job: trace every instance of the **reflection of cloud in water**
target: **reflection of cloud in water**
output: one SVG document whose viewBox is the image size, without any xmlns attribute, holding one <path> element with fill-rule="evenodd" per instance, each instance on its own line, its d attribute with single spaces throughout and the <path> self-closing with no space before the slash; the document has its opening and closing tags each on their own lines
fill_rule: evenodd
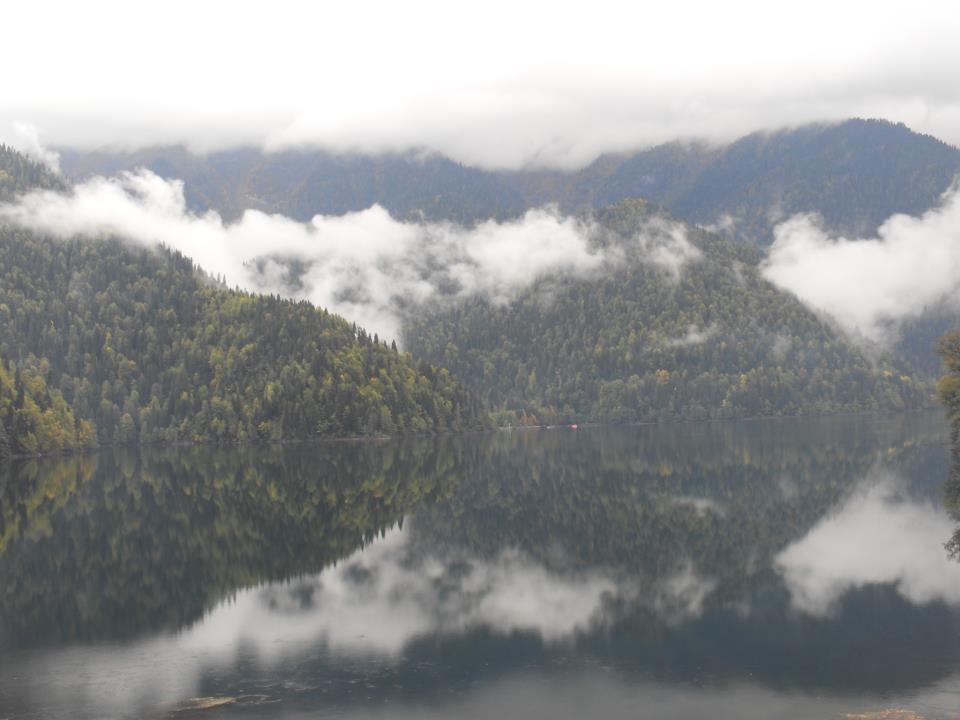
<svg viewBox="0 0 960 720">
<path fill-rule="evenodd" d="M 420 554 L 410 545 L 408 531 L 395 529 L 327 570 L 295 581 L 271 584 L 237 593 L 190 628 L 119 647 L 80 647 L 36 657 L 23 672 L 39 679 L 35 690 L 53 703 L 74 708 L 76 717 L 123 717 L 133 708 L 167 707 L 199 693 L 201 676 L 230 674 L 241 656 L 252 659 L 263 668 L 316 655 L 317 648 L 325 648 L 338 657 L 399 662 L 405 646 L 416 638 L 435 633 L 454 635 L 479 627 L 505 636 L 517 631 L 536 634 L 546 643 L 560 644 L 606 620 L 605 601 L 610 598 L 643 605 L 672 626 L 699 617 L 716 581 L 700 576 L 691 562 L 682 562 L 675 574 L 643 585 L 636 578 L 616 578 L 604 571 L 577 572 L 552 570 L 516 550 L 505 550 L 489 560 L 456 553 L 442 555 Z"/>
<path fill-rule="evenodd" d="M 715 588 L 717 584 L 715 580 L 700 576 L 691 563 L 687 562 L 678 572 L 669 577 L 658 586 L 654 602 L 654 608 L 666 624 L 677 625 L 698 618 L 702 613 L 705 600 Z"/>
<path fill-rule="evenodd" d="M 292 643 L 312 640 L 341 653 L 396 655 L 416 636 L 432 632 L 458 632 L 482 626 L 502 635 L 520 631 L 534 632 L 548 642 L 559 642 L 588 627 L 601 608 L 604 597 L 618 589 L 611 577 L 598 572 L 567 574 L 554 573 L 515 550 L 502 551 L 495 559 L 485 560 L 455 555 L 441 559 L 435 556 L 419 557 L 409 551 L 406 532 L 395 530 L 319 575 L 293 582 L 272 585 L 239 594 L 233 602 L 218 609 L 188 633 L 188 639 L 201 647 L 252 642 L 267 655 Z"/>
<path fill-rule="evenodd" d="M 828 616 L 846 592 L 869 585 L 894 584 L 901 596 L 912 603 L 921 604 L 937 601 L 960 605 L 960 566 L 947 557 L 943 544 L 953 531 L 953 524 L 945 512 L 929 502 L 906 499 L 898 490 L 898 480 L 887 476 L 876 484 L 857 493 L 844 503 L 836 513 L 825 518 L 803 538 L 789 546 L 778 555 L 775 565 L 789 587 L 793 606 L 800 611 L 817 616 Z"/>
</svg>

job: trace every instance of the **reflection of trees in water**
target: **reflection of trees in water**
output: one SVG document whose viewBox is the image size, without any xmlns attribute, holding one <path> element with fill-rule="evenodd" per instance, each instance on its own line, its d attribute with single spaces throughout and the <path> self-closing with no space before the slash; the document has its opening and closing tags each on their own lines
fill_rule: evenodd
<svg viewBox="0 0 960 720">
<path fill-rule="evenodd" d="M 908 450 L 924 435 L 914 419 L 883 424 L 847 419 L 810 422 L 662 426 L 581 434 L 572 440 L 561 432 L 514 437 L 491 444 L 481 475 L 458 485 L 451 498 L 421 509 L 410 524 L 415 540 L 427 550 L 445 543 L 470 548 L 484 557 L 493 557 L 504 547 L 517 547 L 557 571 L 604 567 L 634 580 L 645 589 L 697 579 L 717 584 L 711 600 L 717 602 L 736 598 L 788 543 L 801 537 L 879 463 L 917 462 Z"/>
<path fill-rule="evenodd" d="M 626 577 L 653 582 L 676 578 L 681 587 L 685 569 L 693 569 L 720 584 L 714 599 L 736 596 L 785 544 L 801 535 L 881 458 L 896 458 L 916 440 L 914 423 L 847 421 L 752 423 L 486 434 L 389 442 L 253 448 L 120 451 L 70 459 L 19 463 L 0 482 L 0 627 L 20 639 L 111 638 L 191 623 L 219 600 L 244 587 L 315 572 L 342 558 L 413 512 L 410 543 L 416 553 L 436 553 L 451 545 L 480 557 L 492 557 L 507 547 L 517 548 L 556 572 L 602 567 Z"/>
<path fill-rule="evenodd" d="M 945 505 L 953 518 L 960 524 L 960 427 L 955 421 L 951 436 L 951 462 L 948 477 L 944 485 L 944 499 Z M 953 535 L 945 544 L 947 550 L 951 558 L 960 561 L 960 526 L 959 524 Z"/>
<path fill-rule="evenodd" d="M 960 330 L 945 334 L 938 342 L 937 349 L 947 372 L 938 382 L 938 392 L 951 426 L 951 465 L 947 480 L 944 486 L 944 497 L 945 505 L 956 520 L 960 521 Z M 960 560 L 960 525 L 951 538 L 946 542 L 945 547 L 952 558 Z"/>
<path fill-rule="evenodd" d="M 174 451 L 109 452 L 61 461 L 32 461 L 15 465 L 0 483 L 0 627 L 20 637 L 49 635 L 50 639 L 118 637 L 161 627 L 176 627 L 199 618 L 213 602 L 241 588 L 319 570 L 381 533 L 422 501 L 437 497 L 456 478 L 460 461 L 448 442 L 430 440 L 381 445 L 374 443 L 325 445 L 322 449 L 302 447 L 219 450 L 196 448 Z"/>
</svg>

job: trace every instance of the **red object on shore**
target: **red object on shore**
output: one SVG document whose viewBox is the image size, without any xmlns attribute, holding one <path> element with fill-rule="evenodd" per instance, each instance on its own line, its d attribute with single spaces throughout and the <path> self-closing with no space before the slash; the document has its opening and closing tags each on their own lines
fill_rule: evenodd
<svg viewBox="0 0 960 720">
<path fill-rule="evenodd" d="M 568 427 L 570 427 L 570 429 L 578 429 L 578 425 L 576 424 L 572 424 Z"/>
</svg>

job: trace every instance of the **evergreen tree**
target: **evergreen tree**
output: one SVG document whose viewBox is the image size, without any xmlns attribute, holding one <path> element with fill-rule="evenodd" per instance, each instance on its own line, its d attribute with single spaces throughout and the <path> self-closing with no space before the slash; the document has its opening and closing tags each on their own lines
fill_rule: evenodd
<svg viewBox="0 0 960 720">
<path fill-rule="evenodd" d="M 319 436 L 434 432 L 486 427 L 489 419 L 480 402 L 447 372 L 431 366 L 417 368 L 409 357 L 393 351 L 362 329 L 309 303 L 225 289 L 180 253 L 133 247 L 119 240 L 58 241 L 9 226 L 0 226 L 0 355 L 14 360 L 12 373 L 4 372 L 2 412 L 13 451 L 27 453 L 57 451 L 95 444 L 190 441 L 227 442 L 315 438 Z M 29 176 L 29 163 L 8 163 L 7 167 L 20 167 Z"/>
<path fill-rule="evenodd" d="M 11 454 L 11 449 L 6 429 L 1 421 L 0 424 L 0 464 L 8 460 Z"/>
</svg>

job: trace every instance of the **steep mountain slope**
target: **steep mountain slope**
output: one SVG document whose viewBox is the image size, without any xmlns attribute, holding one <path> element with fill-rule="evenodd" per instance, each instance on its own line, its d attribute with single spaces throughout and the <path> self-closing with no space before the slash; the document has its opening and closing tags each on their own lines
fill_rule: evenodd
<svg viewBox="0 0 960 720">
<path fill-rule="evenodd" d="M 96 174 L 109 174 L 144 167 L 167 179 L 184 179 L 187 204 L 194 210 L 216 209 L 226 220 L 236 220 L 246 208 L 282 214 L 305 222 L 317 214 L 342 214 L 380 204 L 397 217 L 420 216 L 467 222 L 480 218 L 517 216 L 527 207 L 512 178 L 467 167 L 440 156 L 421 157 L 415 154 L 378 156 L 338 155 L 316 150 L 291 151 L 267 154 L 247 147 L 202 156 L 193 154 L 181 147 L 161 147 L 129 152 L 62 152 L 62 164 L 67 174 L 77 180 Z"/>
<path fill-rule="evenodd" d="M 15 366 L 0 372 L 0 423 L 14 452 L 38 452 L 76 447 L 81 444 L 194 440 L 299 439 L 328 435 L 436 431 L 485 426 L 486 417 L 476 401 L 444 370 L 414 361 L 341 318 L 306 303 L 230 290 L 218 285 L 181 254 L 128 245 L 117 239 L 60 242 L 15 228 L 0 226 L 0 358 Z M 73 428 L 74 420 L 96 424 Z"/>
<path fill-rule="evenodd" d="M 894 213 L 920 214 L 934 205 L 960 169 L 960 151 L 931 137 L 915 134 L 904 126 L 880 121 L 852 120 L 845 123 L 750 135 L 715 153 L 691 148 L 686 154 L 678 151 L 672 164 L 639 157 L 625 163 L 599 196 L 600 203 L 640 194 L 667 206 L 674 214 L 694 223 L 716 223 L 726 216 L 732 220 L 735 237 L 762 243 L 770 242 L 773 224 L 797 212 L 819 212 L 830 229 L 852 236 L 870 236 L 881 222 Z M 668 168 L 679 174 L 679 181 L 663 182 L 663 174 Z M 661 181 L 661 187 L 647 183 L 647 192 L 639 192 L 648 176 Z M 689 167 L 699 160 L 703 166 L 692 173 Z"/>
<path fill-rule="evenodd" d="M 796 298 L 764 281 L 757 268 L 758 253 L 692 227 L 667 224 L 640 201 L 624 201 L 594 214 L 601 229 L 594 242 L 617 250 L 612 261 L 592 277 L 544 278 L 508 304 L 498 305 L 483 299 L 437 305 L 408 318 L 403 340 L 414 355 L 445 364 L 510 422 L 583 420 L 624 421 L 768 415 L 918 407 L 928 401 L 930 389 L 887 361 L 871 361 Z M 687 245 L 679 272 L 676 263 L 650 262 L 678 252 L 678 231 Z"/>
<path fill-rule="evenodd" d="M 35 162 L 5 145 L 0 144 L 0 202 L 8 201 L 18 194 L 31 189 L 40 188 L 58 190 L 63 190 L 67 186 L 63 179 L 51 172 L 44 166 Z"/>
<path fill-rule="evenodd" d="M 603 157 L 576 173 L 536 170 L 494 172 L 466 167 L 443 157 L 411 154 L 378 156 L 336 155 L 311 149 L 267 154 L 247 148 L 198 156 L 178 147 L 149 149 L 133 152 L 63 152 L 61 162 L 67 174 L 76 178 L 145 166 L 163 177 L 184 179 L 189 202 L 194 209 L 215 209 L 228 219 L 236 219 L 246 207 L 280 213 L 305 221 L 316 214 L 340 214 L 379 203 L 397 217 L 423 216 L 461 222 L 517 216 L 530 207 L 556 202 L 570 212 L 599 208 L 625 198 L 640 197 L 661 205 L 688 222 L 711 225 L 723 222 L 738 240 L 768 243 L 774 223 L 796 212 L 821 212 L 830 228 L 843 233 L 870 233 L 893 212 L 920 213 L 934 205 L 960 169 L 960 151 L 933 138 L 914 133 L 903 125 L 876 120 L 853 120 L 833 125 L 815 125 L 769 133 L 754 133 L 726 147 L 673 143 L 626 155 Z"/>
</svg>

